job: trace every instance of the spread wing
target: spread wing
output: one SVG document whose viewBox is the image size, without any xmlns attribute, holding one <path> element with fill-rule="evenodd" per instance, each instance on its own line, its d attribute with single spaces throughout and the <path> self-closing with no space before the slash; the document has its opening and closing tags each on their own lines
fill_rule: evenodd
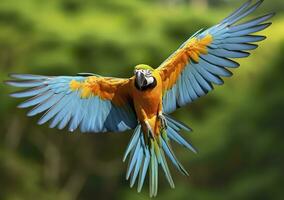
<svg viewBox="0 0 284 200">
<path fill-rule="evenodd" d="M 11 78 L 15 80 L 7 81 L 7 84 L 17 87 L 25 87 L 29 89 L 11 94 L 11 96 L 16 98 L 29 97 L 29 99 L 19 105 L 20 108 L 35 107 L 26 115 L 33 116 L 40 113 L 45 112 L 38 122 L 39 125 L 51 120 L 50 127 L 57 127 L 61 130 L 68 125 L 69 131 L 73 131 L 79 127 L 82 132 L 104 132 L 108 131 L 119 132 L 135 128 L 137 124 L 136 116 L 132 106 L 132 101 L 128 94 L 129 79 L 123 79 L 95 76 L 48 76 L 19 74 L 11 74 Z"/>
<path fill-rule="evenodd" d="M 197 32 L 188 40 L 175 52 L 157 69 L 162 77 L 163 83 L 163 110 L 166 114 L 172 112 L 179 107 L 183 106 L 204 95 L 213 89 L 212 83 L 218 85 L 222 85 L 223 81 L 221 77 L 229 77 L 233 74 L 227 68 L 235 68 L 240 65 L 229 58 L 242 58 L 250 55 L 247 51 L 257 48 L 257 44 L 251 44 L 265 39 L 265 36 L 251 35 L 268 27 L 271 23 L 264 22 L 272 17 L 274 13 L 268 14 L 240 24 L 239 21 L 243 19 L 257 9 L 262 2 L 262 0 L 251 5 L 251 0 L 247 2 L 225 19 L 218 24 L 206 30 Z"/>
</svg>

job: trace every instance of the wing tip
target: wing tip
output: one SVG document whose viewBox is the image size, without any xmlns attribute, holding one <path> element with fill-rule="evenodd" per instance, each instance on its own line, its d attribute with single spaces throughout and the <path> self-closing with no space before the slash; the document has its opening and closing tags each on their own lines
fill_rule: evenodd
<svg viewBox="0 0 284 200">
<path fill-rule="evenodd" d="M 267 20 L 272 18 L 273 17 L 277 14 L 274 10 L 273 12 L 268 13 L 265 15 L 263 15 L 268 17 Z"/>
<path fill-rule="evenodd" d="M 199 152 L 197 148 L 195 148 L 191 143 L 189 147 L 186 147 L 194 153 L 194 154 L 198 154 Z"/>
<path fill-rule="evenodd" d="M 7 94 L 11 97 L 16 98 L 17 98 L 17 93 L 15 92 Z"/>
<path fill-rule="evenodd" d="M 20 79 L 19 76 L 24 74 L 16 73 L 11 72 L 13 73 L 8 73 L 8 77 L 15 79 Z"/>
<path fill-rule="evenodd" d="M 24 103 L 26 102 L 24 102 L 20 103 L 18 106 L 17 104 L 17 108 L 20 108 L 21 109 L 29 107 L 30 106 L 26 106 Z"/>
<path fill-rule="evenodd" d="M 265 25 L 266 27 L 264 28 L 266 28 L 272 25 L 272 22 L 267 22 L 261 25 Z"/>
<path fill-rule="evenodd" d="M 38 126 L 39 125 L 43 125 L 45 122 L 40 119 L 37 121 Z"/>
<path fill-rule="evenodd" d="M 3 83 L 10 86 L 14 86 L 14 84 L 15 84 L 13 80 L 4 80 Z"/>
<path fill-rule="evenodd" d="M 260 6 L 264 1 L 265 0 L 259 0 L 251 7 L 256 6 L 256 8 Z"/>
<path fill-rule="evenodd" d="M 17 78 L 15 77 L 20 74 L 17 73 L 8 73 L 8 77 L 13 78 Z"/>
<path fill-rule="evenodd" d="M 33 112 L 33 110 L 29 111 L 26 115 L 26 116 L 31 117 L 36 115 L 38 113 Z"/>
</svg>

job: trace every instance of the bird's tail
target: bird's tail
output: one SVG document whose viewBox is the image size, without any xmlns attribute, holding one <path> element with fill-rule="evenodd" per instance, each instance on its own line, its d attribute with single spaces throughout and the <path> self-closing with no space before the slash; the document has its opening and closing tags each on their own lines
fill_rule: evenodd
<svg viewBox="0 0 284 200">
<path fill-rule="evenodd" d="M 138 176 L 138 184 L 137 191 L 140 192 L 142 188 L 148 168 L 149 168 L 149 189 L 150 197 L 153 197 L 157 195 L 158 187 L 158 165 L 160 164 L 171 187 L 174 188 L 174 183 L 167 164 L 166 155 L 178 170 L 184 175 L 188 175 L 188 173 L 181 164 L 176 157 L 171 147 L 170 141 L 172 140 L 196 153 L 196 149 L 183 138 L 179 134 L 180 130 L 192 131 L 187 125 L 174 119 L 167 115 L 163 115 L 166 117 L 167 125 L 167 130 L 161 130 L 159 135 L 155 139 L 151 137 L 146 137 L 144 136 L 140 123 L 136 128 L 126 150 L 123 160 L 124 162 L 130 154 L 128 167 L 126 175 L 127 181 L 130 177 L 130 187 L 133 187 Z"/>
</svg>

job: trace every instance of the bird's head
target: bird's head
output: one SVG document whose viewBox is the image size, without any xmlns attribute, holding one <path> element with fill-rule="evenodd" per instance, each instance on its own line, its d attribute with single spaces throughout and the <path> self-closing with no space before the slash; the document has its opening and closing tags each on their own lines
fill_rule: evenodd
<svg viewBox="0 0 284 200">
<path fill-rule="evenodd" d="M 156 86 L 155 85 L 156 81 L 152 74 L 152 73 L 154 69 L 151 67 L 147 65 L 143 64 L 138 64 L 140 65 L 135 66 L 134 72 L 135 78 L 135 86 L 140 90 L 144 90 L 148 88 Z"/>
</svg>

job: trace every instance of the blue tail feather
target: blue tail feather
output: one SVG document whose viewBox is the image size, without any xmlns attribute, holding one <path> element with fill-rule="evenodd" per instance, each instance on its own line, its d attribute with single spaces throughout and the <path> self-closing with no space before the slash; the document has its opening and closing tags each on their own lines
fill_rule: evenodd
<svg viewBox="0 0 284 200">
<path fill-rule="evenodd" d="M 154 197 L 157 195 L 158 187 L 158 169 L 159 165 L 160 165 L 171 188 L 175 188 L 174 183 L 168 166 L 166 156 L 179 171 L 185 175 L 188 175 L 188 173 L 181 164 L 176 157 L 170 145 L 170 141 L 173 140 L 182 145 L 197 153 L 193 146 L 180 136 L 178 132 L 181 130 L 191 130 L 188 126 L 174 119 L 167 115 L 165 115 L 168 126 L 167 130 L 161 130 L 160 135 L 154 139 L 145 137 L 140 125 L 139 123 L 135 130 L 124 155 L 123 160 L 124 162 L 129 155 L 129 160 L 128 167 L 126 175 L 126 179 L 130 179 L 130 187 L 133 187 L 137 179 L 138 187 L 137 185 L 137 190 L 139 193 L 142 189 L 147 171 L 149 175 L 149 189 L 150 197 Z M 139 178 L 137 178 L 139 174 Z"/>
</svg>

